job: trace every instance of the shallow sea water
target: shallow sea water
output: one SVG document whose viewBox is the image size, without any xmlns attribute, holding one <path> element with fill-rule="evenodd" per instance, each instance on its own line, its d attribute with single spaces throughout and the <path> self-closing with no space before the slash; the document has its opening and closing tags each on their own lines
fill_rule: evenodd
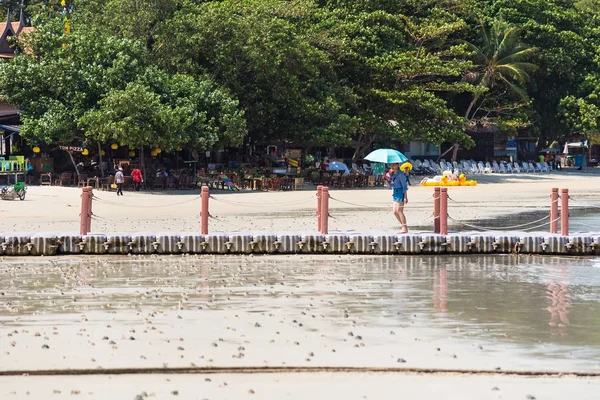
<svg viewBox="0 0 600 400">
<path fill-rule="evenodd" d="M 23 370 L 80 368 L 230 366 L 359 366 L 423 368 L 580 371 L 600 372 L 600 259 L 512 255 L 453 257 L 425 256 L 293 256 L 262 256 L 35 258 L 0 260 L 0 370 Z"/>
</svg>

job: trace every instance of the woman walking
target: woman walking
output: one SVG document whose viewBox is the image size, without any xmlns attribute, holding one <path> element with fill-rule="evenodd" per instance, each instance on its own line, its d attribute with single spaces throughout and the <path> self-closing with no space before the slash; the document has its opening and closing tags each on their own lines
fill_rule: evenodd
<svg viewBox="0 0 600 400">
<path fill-rule="evenodd" d="M 391 164 L 391 169 L 389 173 L 389 186 L 392 191 L 393 205 L 393 213 L 401 225 L 401 229 L 397 234 L 404 234 L 409 232 L 406 224 L 406 218 L 403 211 L 404 209 L 404 205 L 408 203 L 407 193 L 408 189 L 406 177 L 404 173 L 399 170 L 399 164 Z"/>
<path fill-rule="evenodd" d="M 117 196 L 121 195 L 122 197 L 123 193 L 122 190 L 122 186 L 124 181 L 123 168 L 119 166 L 118 170 L 115 175 L 115 182 L 117 185 Z"/>
<path fill-rule="evenodd" d="M 143 182 L 142 174 L 140 169 L 136 167 L 132 170 L 131 175 L 134 186 L 135 191 L 140 191 L 140 187 L 142 182 Z"/>
</svg>

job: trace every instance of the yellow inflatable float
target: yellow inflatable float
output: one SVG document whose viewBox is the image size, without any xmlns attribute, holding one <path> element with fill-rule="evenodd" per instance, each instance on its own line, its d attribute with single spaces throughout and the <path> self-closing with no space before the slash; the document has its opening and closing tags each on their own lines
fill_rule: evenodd
<svg viewBox="0 0 600 400">
<path fill-rule="evenodd" d="M 477 181 L 473 180 L 467 180 L 465 175 L 461 174 L 457 180 L 449 171 L 444 171 L 443 176 L 437 176 L 433 178 L 426 178 L 421 181 L 421 186 L 476 186 Z"/>
</svg>

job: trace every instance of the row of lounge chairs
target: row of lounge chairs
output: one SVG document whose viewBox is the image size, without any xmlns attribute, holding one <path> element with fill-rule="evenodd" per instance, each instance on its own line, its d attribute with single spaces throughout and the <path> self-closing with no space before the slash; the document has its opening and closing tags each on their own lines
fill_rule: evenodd
<svg viewBox="0 0 600 400">
<path fill-rule="evenodd" d="M 548 173 L 553 169 L 545 162 L 542 163 L 538 162 L 499 162 L 495 161 L 491 162 L 486 162 L 470 160 L 463 160 L 459 162 L 446 162 L 443 160 L 439 163 L 429 160 L 412 160 L 413 168 L 412 173 L 418 175 L 439 175 L 446 171 L 450 171 L 456 174 L 464 173 L 465 175 L 472 174 L 501 173 Z"/>
</svg>

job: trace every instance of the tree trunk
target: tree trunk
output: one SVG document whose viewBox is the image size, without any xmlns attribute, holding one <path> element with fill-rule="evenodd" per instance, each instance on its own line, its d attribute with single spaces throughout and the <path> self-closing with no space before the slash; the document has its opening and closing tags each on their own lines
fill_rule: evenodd
<svg viewBox="0 0 600 400">
<path fill-rule="evenodd" d="M 144 147 L 143 144 L 140 148 L 139 152 L 141 153 L 139 154 L 140 160 L 140 164 L 142 172 L 142 177 L 143 185 L 141 185 L 145 188 L 146 187 L 145 184 L 147 181 L 144 158 Z"/>
<path fill-rule="evenodd" d="M 100 165 L 101 177 L 104 178 L 103 160 L 102 155 L 101 145 L 100 142 L 97 142 L 98 148 L 99 161 Z"/>
<path fill-rule="evenodd" d="M 77 178 L 77 181 L 79 181 L 80 175 L 77 165 L 75 162 L 74 157 L 73 159 L 72 152 L 70 151 L 68 151 L 68 153 L 70 157 L 70 159 L 75 169 L 76 174 Z"/>
<path fill-rule="evenodd" d="M 362 141 L 365 135 L 361 133 L 357 142 L 356 148 L 352 158 L 353 161 L 357 161 L 358 159 L 362 159 L 364 156 L 365 151 L 369 149 L 369 148 L 373 143 L 376 138 L 376 134 L 372 134 L 367 141 L 363 144 Z"/>
</svg>

